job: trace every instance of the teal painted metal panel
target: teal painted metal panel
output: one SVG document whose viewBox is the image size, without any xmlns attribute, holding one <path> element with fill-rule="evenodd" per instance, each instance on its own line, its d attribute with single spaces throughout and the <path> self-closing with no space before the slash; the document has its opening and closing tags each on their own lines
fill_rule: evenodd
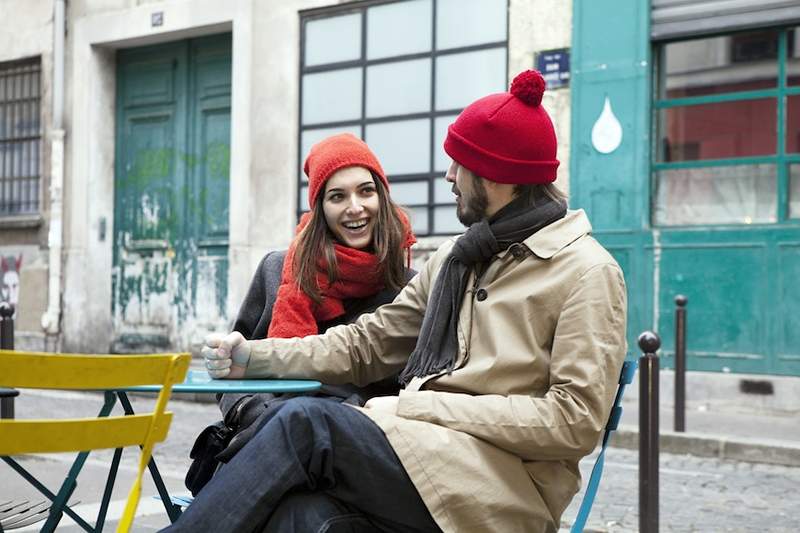
<svg viewBox="0 0 800 533">
<path fill-rule="evenodd" d="M 777 244 L 777 264 L 778 268 L 777 279 L 778 288 L 776 305 L 777 315 L 774 323 L 777 347 L 773 370 L 778 374 L 800 375 L 800 290 L 797 283 L 800 278 L 800 239 L 793 241 L 785 241 Z"/>
<path fill-rule="evenodd" d="M 678 293 L 687 296 L 687 368 L 694 370 L 768 374 L 800 375 L 800 351 L 797 347 L 800 340 L 797 317 L 800 310 L 800 295 L 795 282 L 800 271 L 800 242 L 796 228 L 764 225 L 744 228 L 703 228 L 664 230 L 659 233 L 659 259 L 654 261 L 658 272 L 658 328 L 663 340 L 662 367 L 673 367 L 674 339 L 674 298 Z"/>
<path fill-rule="evenodd" d="M 664 245 L 661 251 L 660 278 L 663 287 L 659 295 L 659 329 L 662 333 L 663 346 L 662 355 L 663 366 L 672 368 L 674 349 L 674 297 L 681 293 L 689 298 L 687 338 L 687 368 L 691 370 L 722 370 L 741 372 L 757 372 L 765 370 L 769 360 L 768 353 L 769 336 L 764 314 L 758 311 L 767 308 L 769 292 L 768 265 L 765 260 L 767 248 L 764 242 L 740 243 L 712 243 L 702 241 L 692 245 Z"/>
<path fill-rule="evenodd" d="M 115 173 L 114 265 L 112 283 L 112 304 L 115 351 L 139 351 L 187 346 L 184 336 L 195 323 L 213 324 L 224 320 L 227 285 L 228 207 L 230 144 L 231 43 L 229 34 L 175 43 L 119 51 L 117 59 L 117 143 Z"/>
<path fill-rule="evenodd" d="M 624 271 L 628 290 L 628 335 L 629 351 L 634 354 L 638 349 L 635 343 L 637 335 L 651 323 L 651 270 L 646 246 L 652 241 L 649 229 L 649 133 L 650 88 L 649 2 L 637 0 L 616 1 L 612 10 L 607 3 L 576 0 L 573 4 L 573 30 L 571 88 L 572 104 L 570 170 L 570 207 L 586 209 L 592 223 L 595 236 L 612 252 Z M 592 131 L 603 111 L 607 99 L 622 129 L 621 144 L 611 153 L 600 153 L 592 143 Z"/>
<path fill-rule="evenodd" d="M 648 174 L 649 156 L 649 120 L 650 98 L 649 90 L 650 50 L 648 37 L 649 19 L 649 2 L 628 0 L 615 2 L 613 10 L 604 2 L 574 1 L 573 51 L 572 60 L 572 141 L 570 165 L 570 190 L 573 205 L 585 208 L 596 230 L 622 230 L 637 231 L 647 227 L 649 181 L 641 179 Z M 622 128 L 622 142 L 612 153 L 600 153 L 592 144 L 592 131 L 603 110 L 606 98 Z"/>
</svg>

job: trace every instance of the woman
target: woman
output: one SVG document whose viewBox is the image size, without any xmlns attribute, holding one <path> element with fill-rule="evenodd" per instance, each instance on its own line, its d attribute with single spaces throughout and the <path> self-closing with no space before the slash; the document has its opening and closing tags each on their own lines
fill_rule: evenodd
<svg viewBox="0 0 800 533">
<path fill-rule="evenodd" d="M 365 143 L 351 134 L 340 134 L 325 139 L 312 147 L 303 167 L 309 181 L 309 212 L 302 216 L 288 251 L 267 253 L 259 265 L 233 327 L 248 339 L 271 337 L 299 337 L 321 333 L 333 326 L 353 322 L 361 315 L 391 301 L 414 273 L 410 269 L 410 247 L 416 241 L 406 215 L 390 198 L 388 180 L 376 157 Z M 198 437 L 191 455 L 194 460 L 186 479 L 187 486 L 195 495 L 214 473 L 219 461 L 228 462 L 256 431 L 269 406 L 297 394 L 271 395 L 226 394 L 218 398 L 224 421 L 209 427 Z M 396 394 L 399 389 L 398 380 L 394 377 L 362 388 L 353 385 L 325 386 L 313 394 L 326 396 L 337 401 L 361 405 L 374 396 Z"/>
</svg>

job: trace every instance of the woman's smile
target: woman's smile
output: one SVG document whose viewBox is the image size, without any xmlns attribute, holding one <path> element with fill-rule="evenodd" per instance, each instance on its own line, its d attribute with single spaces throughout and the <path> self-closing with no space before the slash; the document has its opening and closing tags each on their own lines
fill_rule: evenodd
<svg viewBox="0 0 800 533">
<path fill-rule="evenodd" d="M 334 173 L 326 183 L 323 202 L 323 209 L 327 224 L 337 241 L 342 244 L 355 249 L 366 249 L 372 245 L 374 226 L 380 207 L 379 199 L 375 183 L 371 173 L 366 168 L 353 166 L 341 169 Z"/>
</svg>

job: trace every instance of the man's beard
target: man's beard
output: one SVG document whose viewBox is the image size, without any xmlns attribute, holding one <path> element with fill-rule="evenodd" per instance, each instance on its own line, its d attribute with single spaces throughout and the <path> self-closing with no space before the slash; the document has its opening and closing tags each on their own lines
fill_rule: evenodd
<svg viewBox="0 0 800 533">
<path fill-rule="evenodd" d="M 461 195 L 457 188 L 453 187 L 454 191 L 460 196 L 461 202 L 457 207 L 457 217 L 462 224 L 467 227 L 486 218 L 486 214 L 489 202 L 487 193 L 481 179 L 477 176 L 473 176 L 472 191 L 468 199 Z"/>
</svg>

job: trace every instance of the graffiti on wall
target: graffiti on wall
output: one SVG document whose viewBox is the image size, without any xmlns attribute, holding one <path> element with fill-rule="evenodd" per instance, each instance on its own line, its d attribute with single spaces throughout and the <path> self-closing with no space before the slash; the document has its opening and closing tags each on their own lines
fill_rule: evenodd
<svg viewBox="0 0 800 533">
<path fill-rule="evenodd" d="M 22 253 L 17 256 L 11 255 L 0 256 L 0 302 L 8 302 L 12 304 L 16 307 L 18 303 L 19 291 L 19 274 L 22 263 Z"/>
</svg>

